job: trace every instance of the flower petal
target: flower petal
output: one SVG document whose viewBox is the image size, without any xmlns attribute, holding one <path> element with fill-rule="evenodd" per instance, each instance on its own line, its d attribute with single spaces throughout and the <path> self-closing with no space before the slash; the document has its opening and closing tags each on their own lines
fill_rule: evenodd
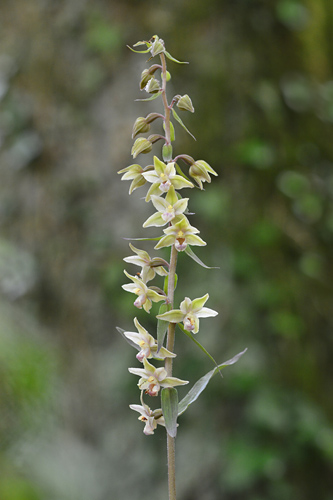
<svg viewBox="0 0 333 500">
<path fill-rule="evenodd" d="M 160 319 L 173 323 L 177 323 L 182 322 L 184 318 L 184 314 L 181 310 L 177 309 L 173 309 L 175 310 L 168 311 L 162 314 L 155 316 L 158 318 L 156 319 Z"/>
</svg>

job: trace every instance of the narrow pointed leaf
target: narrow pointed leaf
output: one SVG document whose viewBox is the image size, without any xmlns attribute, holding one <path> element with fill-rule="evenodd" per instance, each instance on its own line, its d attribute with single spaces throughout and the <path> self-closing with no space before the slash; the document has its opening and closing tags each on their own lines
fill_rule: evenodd
<svg viewBox="0 0 333 500">
<path fill-rule="evenodd" d="M 147 238 L 125 238 L 125 237 L 122 239 L 129 241 L 157 241 L 161 239 L 161 237 Z"/>
<path fill-rule="evenodd" d="M 246 349 L 235 356 L 229 360 L 219 365 L 214 369 L 209 372 L 198 380 L 183 399 L 180 402 L 178 406 L 178 415 L 179 415 L 185 412 L 189 405 L 195 401 L 203 391 L 206 387 L 211 379 L 217 372 L 225 367 L 233 364 L 237 362 L 240 357 L 248 350 Z"/>
<path fill-rule="evenodd" d="M 200 342 L 196 340 L 196 339 L 192 334 L 192 333 L 186 330 L 185 329 L 182 324 L 178 323 L 177 324 L 177 325 L 185 335 L 186 335 L 198 346 L 215 365 L 217 370 L 218 370 L 218 365 L 214 358 L 209 353 L 200 343 Z"/>
<path fill-rule="evenodd" d="M 135 101 L 150 101 L 154 100 L 159 97 L 162 93 L 163 92 L 158 92 L 154 94 L 148 98 L 140 99 L 135 99 Z"/>
<path fill-rule="evenodd" d="M 169 323 L 166 321 L 159 319 L 158 318 L 157 327 L 157 331 L 158 353 L 161 348 L 164 342 L 165 337 L 168 327 Z M 165 303 L 160 306 L 159 313 L 157 314 L 162 314 L 167 311 L 171 309 L 170 304 L 165 304 Z"/>
<path fill-rule="evenodd" d="M 125 330 L 120 328 L 121 327 L 116 327 L 117 330 L 122 336 L 126 341 L 128 343 L 137 350 L 139 351 L 140 349 L 140 347 L 129 339 L 124 335 Z"/>
<path fill-rule="evenodd" d="M 161 406 L 165 422 L 165 426 L 169 435 L 174 438 L 176 437 L 177 431 L 178 404 L 178 391 L 174 388 L 164 388 L 161 392 Z"/>
<path fill-rule="evenodd" d="M 176 59 L 172 56 L 171 55 L 171 54 L 166 51 L 164 51 L 165 54 L 167 58 L 174 62 L 178 63 L 179 64 L 190 64 L 187 62 L 183 62 Z"/>
<path fill-rule="evenodd" d="M 190 182 L 191 182 L 190 180 L 184 173 L 178 164 L 177 163 L 175 164 L 176 170 L 180 176 L 181 175 L 184 178 Z"/>
<path fill-rule="evenodd" d="M 186 131 L 195 141 L 196 139 L 193 134 L 189 131 L 183 122 L 174 109 L 175 108 L 172 108 L 172 112 L 175 119 Z"/>
<path fill-rule="evenodd" d="M 203 263 L 199 257 L 195 254 L 189 245 L 185 248 L 185 253 L 190 257 L 197 263 L 201 266 L 207 269 L 219 269 L 219 267 L 210 267 Z"/>
<path fill-rule="evenodd" d="M 131 47 L 128 45 L 126 46 L 132 51 L 136 53 L 148 53 L 150 50 L 150 48 L 149 48 L 145 50 L 136 50 Z"/>
</svg>

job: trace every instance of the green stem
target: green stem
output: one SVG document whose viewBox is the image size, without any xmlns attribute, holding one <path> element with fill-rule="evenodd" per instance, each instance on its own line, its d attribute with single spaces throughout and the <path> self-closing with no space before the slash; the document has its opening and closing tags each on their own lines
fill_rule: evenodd
<svg viewBox="0 0 333 500">
<path fill-rule="evenodd" d="M 162 65 L 162 97 L 165 113 L 165 133 L 166 145 L 170 145 L 171 143 L 170 120 L 170 109 L 167 100 L 166 92 L 167 76 L 166 61 L 165 57 L 163 53 L 161 53 L 160 56 L 161 61 Z"/>
<path fill-rule="evenodd" d="M 169 500 L 176 500 L 176 480 L 175 457 L 175 438 L 171 437 L 167 432 L 167 450 L 168 472 L 168 482 Z M 165 145 L 171 145 L 170 112 L 170 108 L 168 104 L 166 92 L 167 76 L 167 72 L 165 55 L 161 52 L 160 57 L 162 65 L 162 98 L 164 107 L 165 117 L 164 123 L 165 127 Z M 177 257 L 178 253 L 174 244 L 171 250 L 168 283 L 168 302 L 172 309 L 174 302 L 175 277 L 176 271 Z M 167 337 L 167 349 L 173 352 L 175 340 L 175 323 L 169 323 Z M 165 366 L 168 376 L 172 376 L 172 358 L 166 358 L 165 362 Z"/>
<path fill-rule="evenodd" d="M 167 432 L 167 450 L 168 472 L 168 482 L 169 500 L 176 500 L 176 480 L 175 457 L 175 438 L 171 437 Z M 173 244 L 171 251 L 168 282 L 168 301 L 171 305 L 173 309 L 174 300 L 175 278 L 177 260 L 178 252 Z M 169 323 L 167 337 L 167 349 L 173 352 L 175 340 L 175 323 Z M 165 363 L 165 368 L 169 376 L 172 376 L 172 358 L 166 358 Z"/>
</svg>

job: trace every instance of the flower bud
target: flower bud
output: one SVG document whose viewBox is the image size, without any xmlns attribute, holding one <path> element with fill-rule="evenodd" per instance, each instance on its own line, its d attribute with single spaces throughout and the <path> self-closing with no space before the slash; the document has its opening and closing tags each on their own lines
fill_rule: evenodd
<svg viewBox="0 0 333 500">
<path fill-rule="evenodd" d="M 171 75 L 169 71 L 166 71 L 166 81 L 169 82 L 171 78 Z"/>
<path fill-rule="evenodd" d="M 144 89 L 146 90 L 146 92 L 154 94 L 160 91 L 160 83 L 154 78 L 150 78 L 150 79 Z"/>
<path fill-rule="evenodd" d="M 195 163 L 190 166 L 189 171 L 190 176 L 193 177 L 198 184 L 201 190 L 203 187 L 202 182 L 206 182 L 210 183 L 211 179 L 209 173 L 210 173 L 216 176 L 218 175 L 214 170 L 206 161 L 202 160 L 196 160 Z"/>
<path fill-rule="evenodd" d="M 143 154 L 149 153 L 152 149 L 152 144 L 148 139 L 141 137 L 142 138 L 137 138 L 134 143 L 131 152 L 131 153 L 134 159 L 135 158 L 141 153 L 145 153 Z"/>
<path fill-rule="evenodd" d="M 140 89 L 142 91 L 149 81 L 153 76 L 156 70 L 161 68 L 161 66 L 157 64 L 155 64 L 150 67 L 151 68 L 145 69 L 143 70 L 141 74 Z"/>
<path fill-rule="evenodd" d="M 134 138 L 139 134 L 148 132 L 150 129 L 150 125 L 147 123 L 146 118 L 142 117 L 138 117 L 133 125 L 132 138 Z"/>
<path fill-rule="evenodd" d="M 190 98 L 186 93 L 185 95 L 181 96 L 178 101 L 177 103 L 177 107 L 182 110 L 189 111 L 193 113 L 194 112 L 194 108 L 192 102 Z"/>
<path fill-rule="evenodd" d="M 165 51 L 164 42 L 162 39 L 160 39 L 157 37 L 154 42 L 153 42 L 150 50 L 152 57 L 161 53 Z"/>
</svg>

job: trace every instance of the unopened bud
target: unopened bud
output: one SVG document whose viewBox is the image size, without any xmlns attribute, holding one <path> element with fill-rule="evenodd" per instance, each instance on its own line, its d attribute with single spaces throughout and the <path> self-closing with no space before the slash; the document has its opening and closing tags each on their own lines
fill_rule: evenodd
<svg viewBox="0 0 333 500">
<path fill-rule="evenodd" d="M 142 138 L 137 138 L 134 143 L 131 152 L 131 153 L 134 159 L 135 158 L 141 153 L 145 153 L 143 154 L 149 153 L 152 149 L 152 144 L 148 139 L 141 137 Z"/>
<path fill-rule="evenodd" d="M 192 102 L 190 98 L 186 93 L 185 95 L 181 96 L 178 101 L 177 103 L 177 107 L 182 110 L 189 111 L 193 113 L 194 112 L 194 108 Z"/>
<path fill-rule="evenodd" d="M 143 70 L 141 74 L 140 87 L 141 90 L 143 90 L 149 81 L 153 76 L 156 70 L 161 68 L 161 66 L 157 64 L 155 64 L 150 67 L 151 68 L 145 69 Z"/>
<path fill-rule="evenodd" d="M 166 80 L 167 82 L 171 80 L 171 75 L 169 71 L 166 71 Z"/>
<path fill-rule="evenodd" d="M 145 87 L 146 92 L 154 94 L 160 91 L 160 83 L 155 78 L 151 78 Z"/>
<path fill-rule="evenodd" d="M 150 125 L 147 123 L 146 118 L 142 117 L 138 117 L 133 125 L 132 138 L 134 138 L 139 134 L 148 132 L 150 129 Z"/>
</svg>

